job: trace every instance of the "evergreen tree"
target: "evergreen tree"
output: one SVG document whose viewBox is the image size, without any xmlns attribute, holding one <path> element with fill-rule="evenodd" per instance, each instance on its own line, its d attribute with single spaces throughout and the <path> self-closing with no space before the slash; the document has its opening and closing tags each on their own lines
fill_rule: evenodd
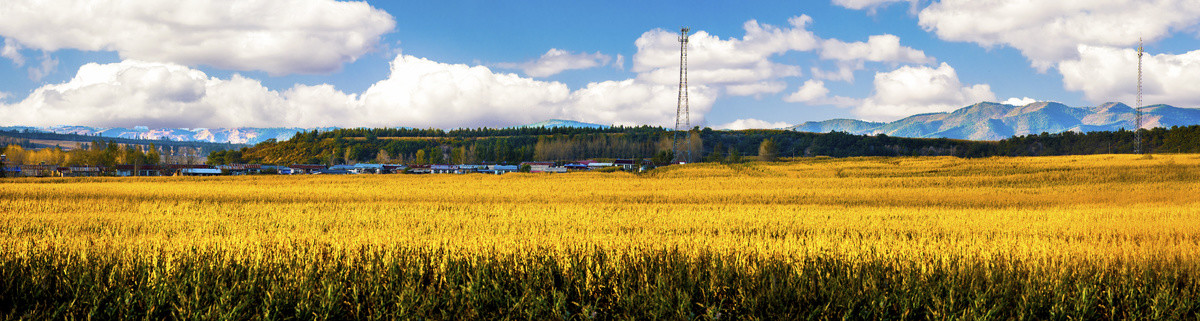
<svg viewBox="0 0 1200 321">
<path fill-rule="evenodd" d="M 161 161 L 161 156 L 155 144 L 151 143 L 146 154 L 146 164 L 151 165 L 158 165 Z"/>
<path fill-rule="evenodd" d="M 705 162 L 710 162 L 715 163 L 723 161 L 723 154 L 724 146 L 719 142 L 717 142 L 712 150 L 705 159 Z"/>
<path fill-rule="evenodd" d="M 728 156 L 726 159 L 726 163 L 730 164 L 734 164 L 742 162 L 741 161 L 741 155 L 739 151 L 735 148 L 730 147 L 732 148 L 729 149 Z"/>
</svg>

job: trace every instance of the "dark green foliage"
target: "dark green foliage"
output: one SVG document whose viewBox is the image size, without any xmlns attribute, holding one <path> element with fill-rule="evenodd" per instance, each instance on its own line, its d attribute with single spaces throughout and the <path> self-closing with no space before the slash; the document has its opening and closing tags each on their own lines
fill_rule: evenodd
<svg viewBox="0 0 1200 321">
<path fill-rule="evenodd" d="M 651 160 L 653 164 L 660 165 L 671 163 L 675 156 L 674 151 L 666 150 L 658 152 Z"/>
<path fill-rule="evenodd" d="M 728 152 L 728 155 L 724 161 L 724 163 L 729 164 L 734 164 L 741 163 L 742 159 L 741 154 L 737 149 L 731 147 Z"/>
<path fill-rule="evenodd" d="M 351 162 L 372 161 L 379 151 L 385 151 L 396 162 L 419 163 L 452 160 L 452 150 L 460 148 L 478 162 L 515 164 L 524 161 L 567 161 L 594 158 L 652 158 L 662 151 L 658 143 L 671 137 L 671 132 L 662 128 L 645 126 L 641 127 L 567 128 L 462 129 L 447 131 L 435 129 L 345 129 L 319 133 L 315 131 L 302 133 L 285 142 L 268 141 L 244 149 L 212 152 L 209 157 L 210 163 L 219 164 L 240 162 L 284 165 L 336 159 Z M 1133 152 L 1134 135 L 1132 131 L 1046 134 L 1011 137 L 997 142 L 895 137 L 884 135 L 854 135 L 842 132 L 813 133 L 778 130 L 715 131 L 708 128 L 698 131 L 703 144 L 703 151 L 698 151 L 708 162 L 725 159 L 726 149 L 736 150 L 740 155 L 758 155 L 763 147 L 770 147 L 776 157 L 804 157 L 819 156 L 842 157 L 867 156 L 946 156 L 969 157 L 1073 155 Z M 1200 153 L 1200 126 L 1145 129 L 1143 133 L 1147 151 L 1154 153 Z M 426 159 L 414 161 L 415 153 L 425 150 Z"/>
<path fill-rule="evenodd" d="M 709 253 L 687 254 L 669 249 L 623 254 L 584 250 L 524 255 L 488 255 L 462 257 L 443 250 L 367 247 L 342 251 L 318 244 L 299 244 L 293 252 L 270 253 L 271 262 L 251 262 L 221 250 L 197 249 L 176 256 L 169 270 L 164 253 L 156 260 L 123 258 L 94 252 L 88 258 L 71 251 L 30 253 L 29 257 L 8 257 L 0 262 L 0 317 L 8 319 L 342 319 L 529 319 L 533 320 L 696 319 L 828 320 L 859 319 L 920 320 L 931 319 L 1026 319 L 1030 320 L 1193 319 L 1200 317 L 1200 297 L 1195 266 L 1192 262 L 1156 261 L 1141 263 L 1069 263 L 1025 262 L 1018 259 L 850 259 L 838 257 L 801 258 L 796 261 L 765 257 Z"/>
</svg>

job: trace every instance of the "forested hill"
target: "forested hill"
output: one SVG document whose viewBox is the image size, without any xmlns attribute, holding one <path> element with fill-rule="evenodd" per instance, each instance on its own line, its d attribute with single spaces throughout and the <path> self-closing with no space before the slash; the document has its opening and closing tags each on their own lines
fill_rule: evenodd
<svg viewBox="0 0 1200 321">
<path fill-rule="evenodd" d="M 650 158 L 671 148 L 673 132 L 663 128 L 642 127 L 577 128 L 566 127 L 548 128 L 463 129 L 446 131 L 437 129 L 345 129 L 322 132 L 313 131 L 300 133 L 286 141 L 269 140 L 252 147 L 211 153 L 208 161 L 217 164 L 234 163 L 291 164 L 311 163 L 328 164 L 359 162 L 422 164 L 441 163 L 515 163 L 523 161 L 567 161 L 587 159 Z M 741 155 L 757 155 L 764 140 L 771 139 L 780 157 L 827 156 L 831 157 L 945 155 L 964 157 L 1057 155 L 1112 153 L 1132 153 L 1135 134 L 1130 131 L 1046 134 L 1014 137 L 998 141 L 902 138 L 883 135 L 854 135 L 840 132 L 814 133 L 774 130 L 717 131 L 706 128 L 688 132 L 696 152 L 692 157 L 693 161 L 714 160 L 735 152 Z M 1143 133 L 1145 150 L 1152 152 L 1200 152 L 1200 126 L 1147 129 Z"/>
</svg>

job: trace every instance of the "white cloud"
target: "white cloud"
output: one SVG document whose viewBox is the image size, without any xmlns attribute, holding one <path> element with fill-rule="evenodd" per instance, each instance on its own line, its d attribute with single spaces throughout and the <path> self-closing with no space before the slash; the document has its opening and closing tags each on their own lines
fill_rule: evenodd
<svg viewBox="0 0 1200 321">
<path fill-rule="evenodd" d="M 688 72 L 689 82 L 711 85 L 747 85 L 775 79 L 802 75 L 799 67 L 770 62 L 770 57 L 790 51 L 806 51 L 816 49 L 819 39 L 805 28 L 812 20 L 806 15 L 789 19 L 790 28 L 781 28 L 759 23 L 753 19 L 742 25 L 746 33 L 742 38 L 723 40 L 704 31 L 697 31 L 689 36 L 688 57 Z M 648 82 L 666 85 L 676 84 L 679 80 L 680 46 L 677 32 L 657 29 L 645 33 L 635 41 L 638 51 L 633 57 L 633 71 L 641 73 L 640 78 Z"/>
<path fill-rule="evenodd" d="M 558 49 L 552 48 L 537 59 L 522 63 L 505 63 L 497 64 L 497 67 L 513 69 L 520 69 L 527 75 L 533 77 L 548 77 L 562 72 L 567 70 L 582 69 L 586 69 L 606 65 L 612 60 L 612 57 L 598 52 L 593 54 L 583 53 L 573 53 Z"/>
<path fill-rule="evenodd" d="M 855 109 L 855 113 L 864 119 L 878 121 L 894 120 L 899 118 L 916 114 L 951 111 L 961 107 L 982 101 L 995 101 L 995 95 L 991 91 L 989 85 L 983 84 L 968 87 L 961 83 L 955 70 L 946 63 L 942 63 L 938 68 L 905 66 L 890 72 L 876 73 L 874 82 L 875 92 L 863 101 L 862 105 Z"/>
<path fill-rule="evenodd" d="M 859 104 L 861 100 L 840 96 L 828 97 L 830 91 L 826 88 L 823 81 L 814 79 L 810 79 L 803 84 L 797 91 L 783 98 L 784 102 L 805 103 L 811 105 L 829 105 L 841 107 L 847 107 Z"/>
<path fill-rule="evenodd" d="M 12 105 L 0 104 L 6 125 L 52 126 L 57 125 L 183 127 L 357 126 L 380 127 L 404 126 L 441 128 L 519 125 L 552 118 L 575 119 L 608 124 L 631 125 L 673 125 L 677 91 L 676 87 L 645 83 L 637 79 L 594 83 L 573 92 L 563 83 L 540 81 L 505 73 L 496 73 L 485 67 L 442 63 L 410 56 L 398 56 L 391 64 L 391 75 L 360 94 L 346 94 L 329 85 L 297 86 L 281 92 L 268 89 L 258 81 L 235 75 L 228 79 L 212 78 L 203 72 L 182 65 L 128 60 L 116 64 L 85 64 L 69 82 L 41 86 L 23 100 Z M 704 86 L 695 86 L 689 91 L 693 122 L 702 123 L 716 96 L 716 91 Z"/>
<path fill-rule="evenodd" d="M 761 81 L 763 82 L 732 85 L 726 86 L 726 93 L 735 96 L 760 96 L 764 94 L 771 94 L 780 92 L 786 89 L 786 83 L 777 81 Z"/>
<path fill-rule="evenodd" d="M 625 61 L 625 57 L 621 54 L 617 54 L 615 59 L 612 65 L 615 68 L 619 70 L 624 70 Z"/>
<path fill-rule="evenodd" d="M 374 48 L 383 34 L 391 31 L 395 24 L 392 16 L 363 2 L 344 2 L 329 0 L 191 0 L 169 1 L 139 0 L 108 1 L 68 0 L 6 0 L 0 4 L 0 35 L 17 42 L 27 48 L 51 52 L 62 49 L 76 49 L 90 51 L 115 51 L 124 59 L 168 62 L 186 65 L 208 65 L 224 69 L 265 71 L 273 75 L 300 73 L 326 73 L 338 71 L 344 63 L 351 62 Z"/>
<path fill-rule="evenodd" d="M 935 62 L 933 58 L 927 57 L 923 51 L 901 46 L 899 37 L 889 34 L 870 36 L 867 42 L 858 42 L 848 43 L 835 39 L 825 40 L 822 44 L 820 55 L 822 59 L 849 61 L 864 61 L 923 64 Z"/>
<path fill-rule="evenodd" d="M 755 119 L 739 119 L 732 122 L 715 126 L 714 129 L 738 130 L 751 129 L 777 129 L 792 126 L 786 122 L 771 122 Z"/>
<path fill-rule="evenodd" d="M 817 80 L 808 80 L 799 88 L 797 92 L 791 94 L 783 98 L 784 101 L 789 102 L 808 102 L 825 98 L 830 91 L 825 86 L 823 81 Z"/>
<path fill-rule="evenodd" d="M 573 92 L 568 103 L 559 118 L 594 120 L 603 123 L 611 123 L 615 125 L 650 125 L 668 127 L 674 127 L 678 88 L 674 86 L 646 83 L 637 78 L 620 81 L 608 81 L 590 84 L 586 87 Z M 717 96 L 717 91 L 706 86 L 691 86 L 689 90 L 690 119 L 693 125 L 702 124 L 706 115 L 710 110 Z"/>
<path fill-rule="evenodd" d="M 843 62 L 838 64 L 836 71 L 824 71 L 817 67 L 812 67 L 811 70 L 812 77 L 816 79 L 836 81 L 853 82 L 855 77 L 853 73 L 857 70 L 860 70 L 864 68 L 863 64 L 860 62 L 855 63 L 851 62 Z"/>
<path fill-rule="evenodd" d="M 12 96 L 10 93 L 6 92 L 0 91 L 0 101 L 5 101 Z"/>
<path fill-rule="evenodd" d="M 35 82 L 40 82 L 44 78 L 54 72 L 60 62 L 48 54 L 44 54 L 39 65 L 35 67 L 30 67 L 28 70 L 29 78 Z"/>
<path fill-rule="evenodd" d="M 25 62 L 24 57 L 20 54 L 21 46 L 15 42 L 11 40 L 6 38 L 4 42 L 3 48 L 0 48 L 0 56 L 12 60 L 15 65 L 19 67 L 23 66 Z"/>
<path fill-rule="evenodd" d="M 1024 106 L 1038 102 L 1039 100 L 1027 97 L 1020 98 L 1012 97 L 1001 103 L 1014 106 Z"/>
<path fill-rule="evenodd" d="M 1126 47 L 1135 45 L 1141 36 L 1150 41 L 1164 38 L 1174 31 L 1184 30 L 1200 23 L 1200 2 L 1192 0 L 1123 1 L 1119 0 L 1000 1 L 944 0 L 931 4 L 919 13 L 919 23 L 924 29 L 935 32 L 943 40 L 973 42 L 986 47 L 1005 45 L 1018 49 L 1038 68 L 1043 71 L 1060 61 L 1078 58 L 1077 46 L 1081 45 Z"/>
<path fill-rule="evenodd" d="M 1120 101 L 1132 105 L 1136 100 L 1137 72 L 1137 54 L 1135 50 L 1104 47 L 1080 46 L 1078 50 L 1079 59 L 1061 62 L 1057 67 L 1063 76 L 1064 87 L 1069 90 L 1081 91 L 1088 100 L 1094 103 L 1101 103 L 1111 101 Z M 1179 55 L 1163 54 L 1144 54 L 1143 59 L 1143 101 L 1147 105 L 1160 103 L 1186 107 L 1200 107 L 1200 60 L 1200 49 Z"/>
<path fill-rule="evenodd" d="M 878 8 L 886 6 L 894 3 L 907 2 L 914 7 L 920 1 L 916 0 L 833 0 L 833 4 L 854 10 L 868 9 L 873 13 Z"/>
</svg>

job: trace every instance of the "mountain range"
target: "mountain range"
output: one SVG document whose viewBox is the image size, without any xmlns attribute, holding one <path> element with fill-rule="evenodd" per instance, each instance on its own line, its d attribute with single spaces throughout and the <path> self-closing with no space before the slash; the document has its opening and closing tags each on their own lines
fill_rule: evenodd
<svg viewBox="0 0 1200 321">
<path fill-rule="evenodd" d="M 1130 130 L 1135 127 L 1136 110 L 1128 105 L 1110 102 L 1094 107 L 1071 107 L 1055 102 L 1038 102 L 1022 106 L 985 102 L 958 109 L 952 112 L 919 114 L 891 122 L 871 122 L 848 119 L 838 119 L 816 122 L 808 122 L 786 128 L 794 131 L 817 132 L 838 131 L 863 135 L 885 134 L 890 136 L 924 138 L 944 138 L 974 140 L 998 140 L 1018 135 L 1023 135 L 1072 131 L 1077 132 Z M 1143 108 L 1143 128 L 1200 125 L 1200 109 L 1183 108 L 1166 105 L 1152 105 Z"/>
<path fill-rule="evenodd" d="M 280 141 L 289 139 L 299 132 L 310 131 L 314 128 L 253 128 L 248 127 L 234 128 L 164 128 L 154 129 L 142 126 L 130 128 L 112 127 L 64 126 L 42 127 L 13 126 L 9 127 L 0 127 L 0 131 L 36 131 L 63 134 L 75 134 L 79 135 L 134 139 L 184 141 L 210 142 L 221 143 L 246 144 L 252 145 L 271 139 L 275 139 Z M 611 126 L 567 120 L 552 119 L 531 124 L 511 127 L 515 128 L 531 128 L 544 127 L 548 128 L 563 127 L 598 128 L 607 128 Z M 315 128 L 320 131 L 337 129 L 336 127 Z"/>
<path fill-rule="evenodd" d="M 292 138 L 297 132 L 313 130 L 304 128 L 193 128 L 167 128 L 153 129 L 141 126 L 131 128 L 109 127 L 67 126 L 37 127 L 13 126 L 15 127 L 0 127 L 4 131 L 21 131 L 25 130 L 47 132 L 61 134 L 75 134 L 79 135 L 135 139 L 183 141 L 189 141 L 244 144 L 256 144 L 270 139 L 285 140 Z M 317 128 L 317 130 L 329 130 L 335 128 Z"/>
<path fill-rule="evenodd" d="M 582 122 L 570 120 L 552 119 L 531 124 L 511 127 L 514 128 L 534 128 L 543 127 L 548 128 L 565 127 L 588 128 L 600 129 L 609 128 L 610 126 Z"/>
<path fill-rule="evenodd" d="M 998 140 L 1018 135 L 1066 132 L 1112 131 L 1134 128 L 1136 110 L 1122 103 L 1107 103 L 1094 107 L 1071 107 L 1057 102 L 1038 102 L 1022 106 L 983 102 L 950 112 L 921 114 L 890 122 L 873 122 L 849 119 L 837 119 L 815 122 L 808 122 L 785 128 L 789 130 L 824 133 L 835 131 L 864 135 L 884 134 L 899 137 L 964 139 L 969 140 Z M 34 127 L 0 127 L 3 131 L 24 130 L 118 138 L 249 144 L 256 144 L 270 139 L 287 140 L 299 132 L 310 131 L 314 128 L 169 128 L 153 129 L 140 126 L 131 128 L 72 126 Z M 1200 109 L 1175 107 L 1167 105 L 1153 105 L 1143 108 L 1143 128 L 1200 125 Z M 553 119 L 510 128 L 564 127 L 605 128 L 609 126 L 570 120 Z M 314 129 L 321 131 L 336 129 L 332 127 Z"/>
</svg>

